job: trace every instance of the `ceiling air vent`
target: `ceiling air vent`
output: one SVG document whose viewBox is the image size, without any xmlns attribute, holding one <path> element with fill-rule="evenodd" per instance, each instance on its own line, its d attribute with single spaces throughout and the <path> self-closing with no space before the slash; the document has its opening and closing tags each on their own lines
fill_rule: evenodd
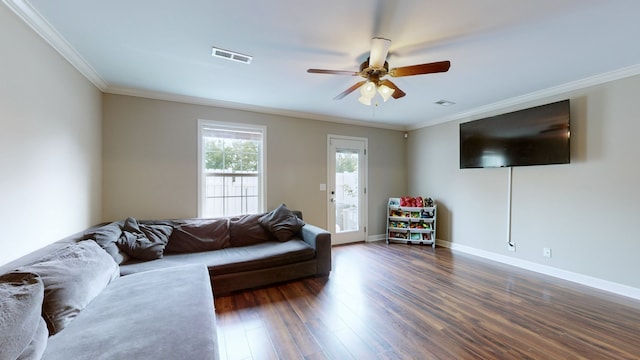
<svg viewBox="0 0 640 360">
<path fill-rule="evenodd" d="M 455 104 L 454 102 L 446 100 L 438 100 L 440 101 L 436 101 L 435 104 L 443 106 L 450 106 Z"/>
<path fill-rule="evenodd" d="M 246 55 L 214 47 L 212 49 L 212 56 L 234 61 L 241 62 L 241 63 L 250 64 L 252 60 L 253 56 Z"/>
</svg>

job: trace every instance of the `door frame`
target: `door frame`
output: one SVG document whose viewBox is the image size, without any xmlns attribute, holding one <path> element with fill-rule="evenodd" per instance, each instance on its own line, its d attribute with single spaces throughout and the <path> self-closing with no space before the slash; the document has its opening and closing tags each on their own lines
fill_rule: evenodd
<svg viewBox="0 0 640 360">
<path fill-rule="evenodd" d="M 331 165 L 336 163 L 331 148 L 331 140 L 343 140 L 361 142 L 363 143 L 364 149 L 362 164 L 359 168 L 360 176 L 362 176 L 362 183 L 364 187 L 360 193 L 362 197 L 359 211 L 361 215 L 361 227 L 363 235 L 363 241 L 367 241 L 368 231 L 368 138 L 328 134 L 327 137 L 327 190 L 326 194 L 327 208 L 327 229 L 332 235 L 332 245 L 337 245 L 349 243 L 351 241 L 334 241 L 337 239 L 335 229 L 335 208 L 331 203 L 331 191 L 335 189 L 335 166 Z"/>
</svg>

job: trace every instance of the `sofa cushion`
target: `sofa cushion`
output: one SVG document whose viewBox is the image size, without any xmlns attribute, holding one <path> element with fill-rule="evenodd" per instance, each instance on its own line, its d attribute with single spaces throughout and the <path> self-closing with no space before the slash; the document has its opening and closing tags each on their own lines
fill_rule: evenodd
<svg viewBox="0 0 640 360">
<path fill-rule="evenodd" d="M 315 258 L 315 251 L 309 244 L 301 240 L 294 240 L 286 242 L 271 241 L 240 247 L 230 247 L 214 251 L 178 254 L 166 254 L 162 259 L 146 262 L 131 262 L 121 265 L 121 274 L 125 275 L 168 267 L 198 263 L 206 265 L 212 275 L 227 273 L 262 269 L 291 264 Z"/>
<path fill-rule="evenodd" d="M 122 232 L 123 222 L 112 222 L 112 223 L 88 230 L 84 238 L 85 240 L 92 239 L 98 243 L 107 253 L 113 257 L 117 264 L 120 264 L 128 260 L 129 256 L 117 246 L 117 242 Z"/>
<path fill-rule="evenodd" d="M 230 244 L 232 247 L 236 247 L 252 245 L 267 241 L 271 241 L 275 240 L 272 234 L 261 226 L 258 220 L 264 215 L 264 213 L 258 214 L 249 214 L 232 217 L 229 220 L 229 224 Z"/>
<path fill-rule="evenodd" d="M 97 359 L 217 359 L 217 339 L 215 323 L 214 302 L 209 277 L 204 265 L 188 265 L 190 266 L 172 267 L 125 276 L 116 279 L 90 304 L 78 316 L 64 331 L 50 338 L 42 360 Z"/>
<path fill-rule="evenodd" d="M 299 218 L 282 203 L 279 207 L 268 213 L 262 216 L 258 220 L 259 224 L 266 230 L 268 231 L 276 238 L 280 241 L 287 241 L 291 239 L 294 234 L 298 233 L 305 223 Z"/>
<path fill-rule="evenodd" d="M 163 255 L 173 229 L 170 225 L 149 225 L 139 224 L 137 220 L 130 217 L 125 220 L 122 233 L 117 242 L 117 246 L 131 257 L 142 260 L 150 260 L 162 258 Z"/>
<path fill-rule="evenodd" d="M 46 256 L 37 262 L 26 266 L 20 267 L 18 271 L 38 273 L 44 284 L 44 299 L 41 313 L 46 320 L 50 335 L 56 334 L 72 321 L 86 306 L 90 302 L 115 278 L 119 276 L 119 268 L 112 257 L 107 254 L 95 241 L 88 240 L 68 245 Z"/>
<path fill-rule="evenodd" d="M 40 317 L 38 326 L 34 335 L 31 341 L 25 350 L 21 354 L 16 360 L 26 360 L 41 359 L 42 356 L 48 343 L 49 332 L 44 318 Z"/>
<path fill-rule="evenodd" d="M 315 250 L 307 243 L 301 240 L 293 240 L 286 242 L 279 242 L 273 241 L 242 247 L 231 247 L 217 252 L 215 261 L 211 262 L 208 267 L 210 274 L 215 275 L 233 273 L 263 269 L 292 264 L 308 260 L 314 259 L 315 255 Z"/>
<path fill-rule="evenodd" d="M 198 219 L 178 220 L 174 221 L 174 228 L 165 251 L 175 253 L 186 253 L 216 250 L 230 246 L 229 237 L 229 227 L 227 218 L 217 218 L 215 219 Z"/>
<path fill-rule="evenodd" d="M 0 359 L 39 359 L 46 346 L 48 334 L 47 327 L 41 315 L 44 292 L 44 285 L 40 277 L 36 273 L 22 272 L 12 272 L 0 276 L 0 335 Z"/>
</svg>

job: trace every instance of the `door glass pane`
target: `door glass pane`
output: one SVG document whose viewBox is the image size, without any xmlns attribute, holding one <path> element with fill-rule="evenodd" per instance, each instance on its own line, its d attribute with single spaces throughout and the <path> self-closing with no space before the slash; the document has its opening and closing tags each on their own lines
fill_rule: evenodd
<svg viewBox="0 0 640 360">
<path fill-rule="evenodd" d="M 357 231 L 359 228 L 359 210 L 358 206 L 359 202 L 358 196 L 359 192 L 358 186 L 359 182 L 358 176 L 359 154 L 357 150 L 343 149 L 336 149 L 336 166 L 335 183 L 336 187 L 335 204 L 336 233 L 351 231 Z"/>
</svg>

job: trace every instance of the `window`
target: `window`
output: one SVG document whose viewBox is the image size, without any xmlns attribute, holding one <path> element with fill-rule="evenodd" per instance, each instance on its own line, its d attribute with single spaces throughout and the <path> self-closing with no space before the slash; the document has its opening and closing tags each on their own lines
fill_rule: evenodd
<svg viewBox="0 0 640 360">
<path fill-rule="evenodd" d="M 253 125 L 236 124 L 199 120 L 198 124 L 199 152 L 199 217 L 210 217 L 227 216 L 251 213 L 258 213 L 264 211 L 264 176 L 263 176 L 266 128 Z"/>
</svg>

